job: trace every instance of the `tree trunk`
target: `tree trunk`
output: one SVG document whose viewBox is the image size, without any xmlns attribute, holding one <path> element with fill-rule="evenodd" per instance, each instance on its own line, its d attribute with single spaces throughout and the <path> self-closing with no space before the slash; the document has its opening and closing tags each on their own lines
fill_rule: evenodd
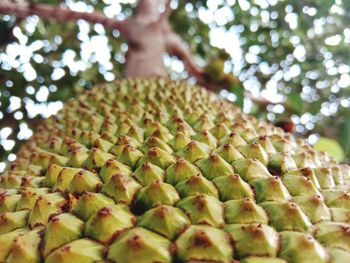
<svg viewBox="0 0 350 263">
<path fill-rule="evenodd" d="M 125 76 L 130 77 L 134 77 L 138 76 L 142 77 L 153 76 L 166 76 L 167 74 L 163 61 L 162 55 L 166 51 L 165 40 L 165 35 L 169 32 L 169 27 L 159 11 L 161 5 L 165 6 L 166 1 L 160 0 L 141 0 L 139 3 L 136 14 L 132 18 L 128 19 L 128 28 L 125 36 L 127 40 L 129 49 L 127 53 L 126 60 Z"/>
</svg>

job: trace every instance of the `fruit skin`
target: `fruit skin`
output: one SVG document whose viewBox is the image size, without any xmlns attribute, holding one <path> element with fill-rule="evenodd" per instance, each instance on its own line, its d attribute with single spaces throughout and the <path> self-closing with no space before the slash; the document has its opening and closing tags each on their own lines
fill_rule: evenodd
<svg viewBox="0 0 350 263">
<path fill-rule="evenodd" d="M 203 225 L 195 225 L 186 230 L 176 241 L 176 254 L 177 258 L 183 262 L 189 262 L 198 260 L 200 262 L 205 260 L 210 262 L 210 260 L 220 262 L 231 262 L 233 251 L 232 247 L 230 245 L 229 240 L 224 231 L 209 226 Z"/>
<path fill-rule="evenodd" d="M 241 224 L 227 225 L 225 229 L 231 236 L 234 241 L 235 245 L 235 252 L 239 258 L 243 258 L 247 256 L 253 255 L 258 256 L 265 256 L 276 257 L 279 246 L 279 236 L 277 232 L 271 227 L 267 225 L 259 223 L 254 223 L 252 224 Z"/>
<path fill-rule="evenodd" d="M 160 262 L 171 263 L 171 257 L 169 249 L 171 242 L 165 238 L 161 236 L 143 228 L 135 228 L 128 231 L 124 234 L 109 247 L 107 257 L 108 259 L 122 263 L 133 262 Z"/>
<path fill-rule="evenodd" d="M 350 166 L 339 164 L 324 153 L 315 151 L 305 140 L 299 139 L 268 123 L 242 113 L 236 106 L 214 94 L 183 82 L 157 78 L 143 79 L 126 79 L 101 85 L 67 102 L 62 110 L 42 123 L 29 141 L 19 151 L 17 158 L 0 177 L 0 262 L 37 262 L 56 263 L 60 262 L 157 263 L 177 262 L 202 263 L 305 263 L 341 263 L 350 261 Z"/>
<path fill-rule="evenodd" d="M 29 214 L 28 211 L 24 210 L 23 211 L 13 212 L 7 212 L 0 214 L 0 235 L 3 234 L 7 233 L 19 228 L 25 227 L 27 223 L 27 219 Z"/>
<path fill-rule="evenodd" d="M 267 212 L 269 217 L 270 224 L 278 231 L 287 231 L 289 230 L 302 232 L 306 232 L 306 233 L 311 231 L 312 225 L 308 218 L 298 205 L 292 202 L 265 202 L 260 204 Z"/>
<path fill-rule="evenodd" d="M 294 262 L 298 263 L 307 262 L 317 263 L 318 262 L 324 262 L 324 263 L 329 261 L 329 256 L 324 247 L 322 247 L 312 236 L 299 232 L 285 231 L 281 233 L 281 248 L 279 252 L 279 257 L 285 259 L 289 262 Z"/>
<path fill-rule="evenodd" d="M 180 234 L 191 223 L 188 217 L 182 210 L 174 207 L 165 205 L 161 205 L 149 210 L 141 216 L 138 219 L 137 225 L 146 228 L 162 235 L 166 237 L 171 240 L 172 240 Z"/>
<path fill-rule="evenodd" d="M 65 213 L 58 215 L 51 218 L 45 230 L 44 239 L 44 247 L 42 253 L 45 257 L 49 255 L 53 250 L 59 248 L 59 247 L 76 239 L 83 237 L 83 232 L 84 222 L 75 216 L 69 213 Z"/>
<path fill-rule="evenodd" d="M 286 263 L 288 262 L 284 260 L 279 258 L 263 257 L 259 257 L 251 256 L 253 257 L 248 257 L 242 260 L 241 263 Z"/>
<path fill-rule="evenodd" d="M 45 260 L 46 263 L 77 263 L 82 262 L 91 263 L 98 262 L 103 260 L 103 247 L 100 243 L 87 239 L 78 239 L 53 251 Z"/>
<path fill-rule="evenodd" d="M 120 204 L 116 205 L 106 206 L 97 211 L 94 215 L 90 217 L 85 226 L 85 235 L 104 244 L 108 243 L 117 235 L 123 231 L 133 227 L 134 223 L 136 219 L 127 206 Z"/>
<path fill-rule="evenodd" d="M 28 229 L 21 228 L 7 233 L 0 236 L 0 241 L 2 245 L 0 248 L 0 258 L 1 262 L 4 262 L 8 256 L 11 248 L 16 238 L 28 232 Z"/>
<path fill-rule="evenodd" d="M 225 212 L 225 222 L 229 224 L 240 224 L 257 223 L 268 224 L 268 218 L 267 214 L 263 208 L 259 206 L 251 199 L 246 198 L 244 199 L 232 200 L 225 202 L 224 206 Z"/>
<path fill-rule="evenodd" d="M 333 248 L 328 249 L 329 252 L 331 257 L 331 261 L 335 263 L 349 262 L 350 258 L 350 253 L 347 252 L 341 249 Z"/>
<path fill-rule="evenodd" d="M 19 262 L 29 262 L 27 263 L 36 262 L 40 262 L 40 258 L 39 247 L 41 240 L 42 227 L 38 227 L 16 238 L 13 243 L 9 252 L 6 262 L 14 263 Z"/>
</svg>

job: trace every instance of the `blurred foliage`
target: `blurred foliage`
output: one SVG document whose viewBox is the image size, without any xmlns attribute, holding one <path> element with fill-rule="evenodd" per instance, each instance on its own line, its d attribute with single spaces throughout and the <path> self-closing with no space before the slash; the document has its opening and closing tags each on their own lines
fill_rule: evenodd
<svg viewBox="0 0 350 263">
<path fill-rule="evenodd" d="M 212 78 L 235 75 L 240 79 L 223 79 L 224 83 L 231 83 L 222 94 L 242 107 L 244 111 L 275 122 L 291 120 L 295 125 L 297 135 L 305 134 L 313 144 L 319 136 L 337 139 L 349 159 L 350 153 L 350 48 L 350 1 L 344 0 L 259 0 L 252 1 L 242 0 L 191 0 L 189 1 L 172 1 L 173 12 L 169 18 L 173 27 L 188 43 L 192 51 L 211 74 Z M 60 24 L 50 21 L 43 21 L 35 16 L 20 20 L 4 14 L 0 19 L 0 169 L 5 165 L 1 161 L 14 160 L 14 154 L 21 142 L 28 138 L 40 119 L 56 112 L 62 106 L 62 102 L 100 82 L 113 80 L 122 76 L 127 46 L 116 30 L 105 29 L 100 25 L 90 25 L 83 21 Z M 134 1 L 105 1 L 91 0 L 87 1 L 67 0 L 63 1 L 53 0 L 36 2 L 54 4 L 65 4 L 75 10 L 84 11 L 99 10 L 105 12 L 108 16 L 123 19 L 131 15 L 136 5 Z M 266 107 L 254 104 L 245 96 L 241 85 L 255 96 L 268 98 L 276 102 Z M 181 67 L 175 67 L 176 59 L 165 55 L 165 63 L 174 77 L 186 76 Z"/>
</svg>

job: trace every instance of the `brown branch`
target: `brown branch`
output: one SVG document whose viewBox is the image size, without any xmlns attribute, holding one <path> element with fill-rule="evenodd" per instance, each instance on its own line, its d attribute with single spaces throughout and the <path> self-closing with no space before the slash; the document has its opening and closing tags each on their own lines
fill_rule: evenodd
<svg viewBox="0 0 350 263">
<path fill-rule="evenodd" d="M 191 53 L 188 46 L 182 39 L 180 36 L 172 31 L 171 31 L 164 37 L 166 37 L 165 41 L 166 47 L 167 52 L 171 55 L 173 55 L 182 60 L 187 71 L 195 77 L 200 84 L 204 84 L 201 82 L 204 82 L 205 78 L 205 74 L 203 70 L 197 63 Z M 212 86 L 210 89 L 215 91 Z"/>
<path fill-rule="evenodd" d="M 14 2 L 0 2 L 0 13 L 14 15 L 19 18 L 24 18 L 32 15 L 36 15 L 43 19 L 53 19 L 59 22 L 64 23 L 68 21 L 76 21 L 80 19 L 84 20 L 90 23 L 99 23 L 108 28 L 120 30 L 121 35 L 125 37 L 129 45 L 126 67 L 126 75 L 133 76 L 166 75 L 161 56 L 162 52 L 166 50 L 170 54 L 175 56 L 182 60 L 187 71 L 196 78 L 198 83 L 210 90 L 217 92 L 224 88 L 223 84 L 211 81 L 206 72 L 199 66 L 186 43 L 171 28 L 167 19 L 172 10 L 170 6 L 170 0 L 139 0 L 138 6 L 135 15 L 123 21 L 108 18 L 103 13 L 95 11 L 91 13 L 74 11 L 67 8 L 45 4 L 26 4 Z M 266 105 L 273 102 L 260 98 L 256 98 L 246 91 L 245 96 L 251 99 L 255 102 L 261 105 Z M 162 13 L 159 12 L 159 5 L 164 5 L 166 10 Z M 144 64 L 145 61 L 152 61 L 153 67 Z"/>
<path fill-rule="evenodd" d="M 197 83 L 212 91 L 217 92 L 225 88 L 221 83 L 217 83 L 210 81 L 209 77 L 203 69 L 203 68 L 199 66 L 194 57 L 190 51 L 188 45 L 182 40 L 180 36 L 172 31 L 170 31 L 166 37 L 166 48 L 168 53 L 175 56 L 181 60 L 182 60 L 186 69 L 190 74 L 196 78 Z M 269 104 L 275 104 L 275 103 L 263 98 L 258 98 L 253 96 L 248 90 L 244 92 L 245 97 L 249 98 L 254 102 L 261 106 L 266 106 Z"/>
<path fill-rule="evenodd" d="M 165 6 L 165 9 L 163 13 L 161 15 L 160 13 L 159 22 L 166 21 L 169 17 L 172 11 L 173 11 L 171 7 L 171 0 L 167 0 L 164 6 Z"/>
<path fill-rule="evenodd" d="M 59 6 L 54 6 L 46 4 L 35 4 L 9 3 L 4 2 L 0 1 L 0 13 L 4 14 L 13 15 L 19 18 L 24 18 L 32 15 L 36 15 L 43 19 L 53 19 L 58 22 L 65 23 L 68 21 L 76 21 L 80 19 L 84 20 L 90 23 L 99 23 L 103 25 L 108 28 L 120 30 L 121 35 L 124 35 L 127 29 L 126 21 L 122 21 L 106 17 L 103 13 L 97 11 L 90 13 L 73 11 L 68 8 L 64 8 Z"/>
</svg>

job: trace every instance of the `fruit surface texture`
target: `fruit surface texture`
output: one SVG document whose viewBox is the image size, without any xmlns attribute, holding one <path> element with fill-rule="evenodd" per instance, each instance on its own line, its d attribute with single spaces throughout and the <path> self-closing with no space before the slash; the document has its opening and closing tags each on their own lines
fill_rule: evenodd
<svg viewBox="0 0 350 263">
<path fill-rule="evenodd" d="M 102 84 L 66 103 L 61 111 L 43 122 L 30 140 L 20 150 L 16 159 L 0 177 L 0 262 L 43 262 L 52 263 L 67 262 L 166 263 L 170 262 L 225 263 L 239 262 L 246 263 L 328 263 L 345 263 L 350 261 L 350 167 L 336 162 L 325 153 L 316 151 L 304 139 L 297 139 L 271 124 L 245 114 L 231 102 L 198 86 L 191 86 L 187 82 L 156 78 L 135 78 Z"/>
</svg>

